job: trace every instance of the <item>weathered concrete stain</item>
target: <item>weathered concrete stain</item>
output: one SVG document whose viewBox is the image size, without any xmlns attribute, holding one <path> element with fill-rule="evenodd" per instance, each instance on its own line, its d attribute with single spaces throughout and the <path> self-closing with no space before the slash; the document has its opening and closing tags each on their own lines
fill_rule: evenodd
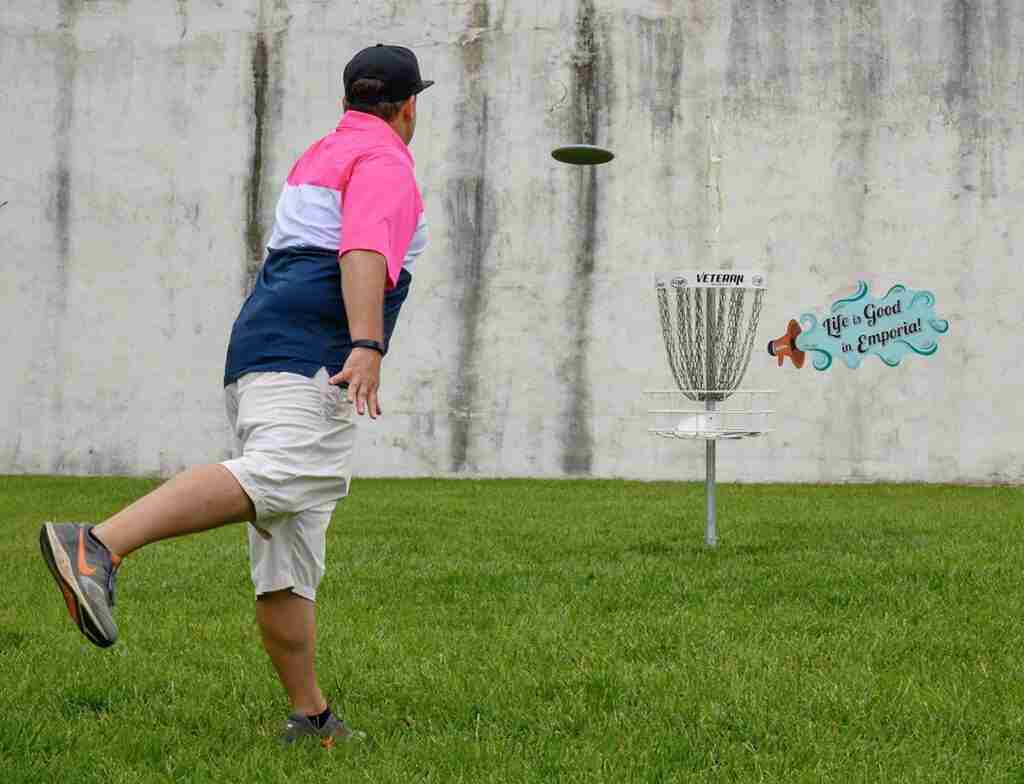
<svg viewBox="0 0 1024 784">
<path fill-rule="evenodd" d="M 719 92 L 716 73 L 713 87 L 705 60 L 705 20 L 699 16 L 679 17 L 669 11 L 664 16 L 636 17 L 629 21 L 636 33 L 631 38 L 632 46 L 625 51 L 626 67 L 640 76 L 631 83 L 626 95 L 637 118 L 649 127 L 651 149 L 647 158 L 654 175 L 651 187 L 663 196 L 659 218 L 651 230 L 653 243 L 663 253 L 678 246 L 681 232 L 694 239 L 687 252 L 690 261 L 697 263 L 695 253 L 703 259 L 717 238 L 710 227 L 719 225 L 719 220 L 712 221 L 712 213 L 721 214 L 720 159 L 709 151 L 710 128 L 717 127 L 710 119 L 720 117 Z M 691 188 L 681 183 L 694 183 Z"/>
<path fill-rule="evenodd" d="M 994 107 L 1001 105 L 1016 105 L 1018 113 L 1024 106 L 1021 91 L 1024 85 L 1019 78 L 1015 80 L 1011 72 L 1014 53 L 1019 57 L 1021 49 L 1013 45 L 1016 40 L 1013 15 L 1010 6 L 1010 0 L 993 0 L 988 29 L 990 44 L 988 48 L 991 54 L 990 75 L 989 82 L 992 86 L 990 102 Z M 1000 116 L 998 111 L 993 111 L 991 120 L 993 152 L 993 165 L 989 187 L 983 190 L 984 199 L 996 198 L 1008 190 L 1009 177 L 1007 171 L 1013 133 L 1013 124 L 1008 118 Z M 1017 93 L 1011 89 L 1016 81 Z"/>
<path fill-rule="evenodd" d="M 799 63 L 800 51 L 794 51 L 789 37 L 790 17 L 790 3 L 786 0 L 732 0 L 730 7 L 729 31 L 727 40 L 726 87 L 725 105 L 732 114 L 755 116 L 765 107 L 788 108 L 799 85 L 799 68 L 791 67 L 791 58 Z"/>
<path fill-rule="evenodd" d="M 588 363 L 594 290 L 595 260 L 598 244 L 599 206 L 596 167 L 583 167 L 576 175 L 576 199 L 578 214 L 574 240 L 578 249 L 572 263 L 572 289 L 565 307 L 567 350 L 559 377 L 565 389 L 566 407 L 560 434 L 562 471 L 569 475 L 590 474 L 594 458 L 594 445 L 591 424 L 592 412 Z M 577 10 L 573 81 L 570 108 L 574 139 L 586 144 L 608 143 L 599 137 L 603 108 L 611 105 L 609 93 L 611 78 L 610 56 L 598 37 L 598 17 L 592 0 L 580 0 Z"/>
<path fill-rule="evenodd" d="M 188 9 L 188 0 L 176 0 L 177 14 L 180 20 L 181 28 L 179 39 L 184 39 L 188 31 L 189 22 Z"/>
<path fill-rule="evenodd" d="M 683 22 L 675 17 L 668 16 L 657 18 L 640 17 L 636 20 L 641 47 L 641 69 L 644 81 L 649 87 L 649 92 L 643 97 L 644 108 L 650 111 L 652 135 L 666 140 L 674 134 L 682 112 L 682 92 L 684 76 L 684 61 L 686 53 L 686 31 Z"/>
<path fill-rule="evenodd" d="M 1010 9 L 1011 0 L 991 0 L 991 19 L 988 29 L 988 33 L 991 44 L 988 48 L 991 53 L 996 78 L 993 83 L 1000 84 L 1006 84 L 1011 78 L 1009 67 L 1013 51 L 1014 33 L 1014 18 Z"/>
<path fill-rule="evenodd" d="M 952 111 L 961 110 L 976 111 L 979 94 L 979 85 L 976 58 L 981 30 L 977 4 L 971 0 L 947 0 L 944 12 L 949 50 L 949 57 L 946 76 L 943 88 L 946 105 Z"/>
<path fill-rule="evenodd" d="M 726 81 L 729 97 L 735 104 L 741 106 L 755 100 L 758 90 L 758 83 L 762 68 L 759 29 L 759 6 L 757 0 L 733 0 L 730 5 L 730 22 L 728 38 L 728 58 L 726 70 Z"/>
<path fill-rule="evenodd" d="M 984 4 L 979 0 L 947 0 L 943 8 L 944 40 L 947 67 L 943 88 L 943 96 L 947 110 L 954 118 L 960 141 L 955 168 L 959 189 L 962 193 L 961 208 L 966 207 L 976 196 L 985 201 L 998 195 L 994 161 L 995 149 L 992 122 L 983 109 L 990 93 L 986 83 L 995 57 L 985 39 Z"/>
<path fill-rule="evenodd" d="M 450 470 L 456 473 L 472 470 L 470 447 L 474 432 L 473 412 L 478 402 L 480 338 L 487 300 L 485 263 L 497 221 L 494 200 L 490 193 L 487 165 L 491 131 L 490 101 L 484 68 L 487 56 L 487 33 L 491 24 L 491 12 L 488 0 L 476 0 L 470 9 L 467 27 L 474 33 L 460 46 L 464 91 L 455 108 L 455 159 L 461 161 L 460 173 L 448 184 L 443 207 L 452 228 L 455 281 L 458 299 L 459 331 L 453 390 L 450 402 Z"/>
<path fill-rule="evenodd" d="M 838 20 L 840 32 L 840 63 L 843 121 L 839 147 L 836 151 L 838 187 L 845 191 L 843 201 L 854 218 L 852 235 L 849 239 L 851 254 L 863 253 L 863 233 L 866 214 L 866 198 L 870 191 L 871 146 L 875 138 L 887 82 L 888 52 L 879 0 L 865 0 L 854 7 L 842 9 Z"/>
<path fill-rule="evenodd" d="M 828 86 L 832 81 L 835 65 L 834 58 L 832 5 L 830 0 L 814 0 L 811 15 L 811 25 L 812 39 L 809 69 L 817 90 L 828 93 Z"/>
<path fill-rule="evenodd" d="M 246 185 L 247 193 L 246 241 L 247 252 L 245 283 L 245 293 L 251 291 L 264 259 L 265 254 L 262 215 L 262 201 L 265 134 L 265 122 L 267 107 L 268 81 L 268 52 L 265 33 L 258 31 L 254 37 L 250 63 L 252 83 L 252 120 L 253 124 L 249 173 Z"/>
<path fill-rule="evenodd" d="M 72 129 L 75 112 L 75 88 L 77 65 L 77 47 L 75 39 L 75 29 L 79 4 L 76 0 L 62 0 L 59 12 L 56 67 L 57 71 L 57 101 L 55 107 L 54 127 L 56 146 L 56 162 L 53 174 L 51 217 L 54 225 L 54 237 L 58 254 L 57 262 L 58 276 L 54 302 L 58 307 L 56 315 L 63 317 L 66 307 L 66 292 L 71 249 L 71 209 L 72 187 L 71 161 L 73 140 Z"/>
<path fill-rule="evenodd" d="M 794 94 L 799 91 L 799 67 L 791 67 L 791 60 L 799 64 L 801 57 L 798 40 L 789 37 L 792 0 L 764 0 L 761 16 L 763 30 L 767 40 L 762 57 L 765 73 L 765 81 L 770 95 L 779 103 L 788 107 Z"/>
<path fill-rule="evenodd" d="M 269 189 L 273 193 L 280 184 L 268 182 L 268 164 L 274 155 L 273 145 L 279 129 L 284 101 L 284 71 L 287 54 L 287 41 L 292 15 L 285 0 L 274 0 L 270 15 L 265 14 L 261 3 L 257 30 L 254 35 L 250 57 L 250 68 L 252 88 L 252 134 L 248 176 L 246 182 L 246 244 L 247 252 L 244 293 L 251 291 L 265 258 L 266 250 L 265 243 L 272 218 L 274 204 L 267 199 Z"/>
<path fill-rule="evenodd" d="M 78 50 L 76 40 L 76 27 L 80 3 L 75 0 L 60 0 L 56 44 L 56 69 L 57 99 L 54 111 L 55 163 L 51 178 L 51 198 L 49 217 L 52 222 L 56 252 L 55 273 L 50 280 L 46 304 L 48 339 L 45 355 L 54 366 L 45 373 L 52 378 L 59 372 L 64 352 L 64 326 L 68 311 L 68 293 L 72 252 L 72 237 L 71 230 L 73 185 L 72 174 L 73 136 Z M 49 414 L 53 437 L 49 462 L 51 471 L 61 471 L 65 461 L 66 438 L 65 425 L 65 399 L 61 383 L 48 384 Z"/>
</svg>

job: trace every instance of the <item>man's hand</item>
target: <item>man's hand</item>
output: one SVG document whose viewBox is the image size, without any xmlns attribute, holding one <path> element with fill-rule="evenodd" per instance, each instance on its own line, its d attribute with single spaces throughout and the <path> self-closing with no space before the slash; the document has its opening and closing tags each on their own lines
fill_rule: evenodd
<svg viewBox="0 0 1024 784">
<path fill-rule="evenodd" d="M 381 355 L 372 349 L 355 348 L 350 353 L 341 372 L 330 378 L 329 383 L 337 385 L 347 385 L 347 396 L 349 401 L 354 404 L 359 415 L 369 414 L 372 420 L 383 414 L 378 397 L 380 381 Z"/>
</svg>

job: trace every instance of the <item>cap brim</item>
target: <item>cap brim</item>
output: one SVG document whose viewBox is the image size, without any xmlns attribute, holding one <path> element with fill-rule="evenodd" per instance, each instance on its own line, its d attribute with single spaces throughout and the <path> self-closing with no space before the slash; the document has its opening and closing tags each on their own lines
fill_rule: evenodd
<svg viewBox="0 0 1024 784">
<path fill-rule="evenodd" d="M 417 94 L 423 91 L 436 83 L 432 80 L 421 80 L 419 88 L 416 92 Z"/>
</svg>

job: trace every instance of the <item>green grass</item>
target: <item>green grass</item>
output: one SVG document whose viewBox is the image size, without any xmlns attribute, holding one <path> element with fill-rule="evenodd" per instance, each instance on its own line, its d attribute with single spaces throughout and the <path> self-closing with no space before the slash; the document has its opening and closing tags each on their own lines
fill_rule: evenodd
<svg viewBox="0 0 1024 784">
<path fill-rule="evenodd" d="M 153 486 L 149 480 L 0 477 L 2 591 L 0 611 L 0 782 L 485 782 L 1024 782 L 1023 490 L 1009 487 L 875 486 L 721 486 L 719 496 L 721 547 L 713 552 L 702 547 L 703 487 L 691 484 L 510 481 L 357 481 L 329 531 L 328 572 L 319 597 L 321 678 L 338 711 L 374 738 L 362 748 L 280 750 L 272 743 L 288 708 L 257 640 L 243 531 L 237 527 L 146 548 L 121 569 L 117 614 L 123 639 L 108 652 L 91 647 L 74 629 L 38 553 L 37 528 L 44 519 L 101 519 Z"/>
</svg>

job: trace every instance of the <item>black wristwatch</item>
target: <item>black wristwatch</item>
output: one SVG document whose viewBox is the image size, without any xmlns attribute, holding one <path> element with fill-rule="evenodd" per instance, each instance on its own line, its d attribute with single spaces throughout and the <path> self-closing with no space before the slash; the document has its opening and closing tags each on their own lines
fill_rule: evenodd
<svg viewBox="0 0 1024 784">
<path fill-rule="evenodd" d="M 367 348 L 378 352 L 382 356 L 384 356 L 386 352 L 384 345 L 378 341 L 366 339 L 362 339 L 358 340 L 353 340 L 350 344 L 352 348 Z"/>
</svg>

